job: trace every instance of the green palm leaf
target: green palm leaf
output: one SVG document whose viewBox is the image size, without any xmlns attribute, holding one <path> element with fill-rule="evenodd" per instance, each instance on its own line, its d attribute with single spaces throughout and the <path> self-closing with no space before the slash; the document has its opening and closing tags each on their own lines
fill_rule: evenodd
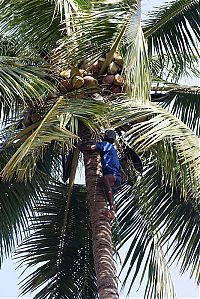
<svg viewBox="0 0 200 299">
<path fill-rule="evenodd" d="M 154 231 L 155 227 L 149 217 L 148 213 L 145 212 L 145 205 L 139 197 L 129 188 L 129 190 L 124 197 L 119 199 L 118 203 L 121 207 L 118 219 L 119 226 L 122 232 L 118 243 L 118 249 L 123 248 L 127 251 L 123 262 L 122 269 L 125 275 L 123 282 L 123 287 L 127 284 L 127 280 L 131 279 L 129 285 L 128 294 L 134 286 L 136 289 L 135 281 L 138 277 L 141 287 L 148 276 L 148 279 L 144 293 L 144 298 L 164 297 L 169 298 L 175 298 L 174 290 L 170 275 L 169 268 L 167 261 L 162 248 L 159 243 L 159 239 L 156 232 Z"/>
<path fill-rule="evenodd" d="M 124 23 L 127 23 L 126 19 L 126 15 L 129 8 L 126 3 L 114 3 L 104 4 L 95 2 L 91 4 L 93 5 L 93 9 L 85 12 L 80 15 L 74 16 L 73 21 L 74 26 L 77 30 L 72 34 L 67 36 L 62 39 L 60 47 L 56 48 L 56 55 L 61 63 L 65 62 L 72 63 L 78 63 L 83 62 L 88 59 L 90 64 L 96 60 L 101 56 L 104 55 L 110 51 L 115 43 L 124 27 Z M 121 38 L 117 43 L 121 42 Z M 116 49 L 118 46 L 116 44 Z"/>
<path fill-rule="evenodd" d="M 183 200 L 180 188 L 171 187 L 168 183 L 164 183 L 162 177 L 162 169 L 158 167 L 156 159 L 152 158 L 145 161 L 146 166 L 143 177 L 132 186 L 126 189 L 126 193 L 122 190 L 118 197 L 118 204 L 119 214 L 118 221 L 121 233 L 118 242 L 119 248 L 126 246 L 128 239 L 130 243 L 126 258 L 123 265 L 124 272 L 127 268 L 125 282 L 132 276 L 131 287 L 135 281 L 136 277 L 140 276 L 140 284 L 144 281 L 145 271 L 149 278 L 145 293 L 145 298 L 149 298 L 162 295 L 172 299 L 173 292 L 168 271 L 168 265 L 171 260 L 179 261 L 180 267 L 180 272 L 182 273 L 189 269 L 198 282 L 200 274 L 198 262 L 199 257 L 198 253 L 199 243 L 199 219 L 200 213 L 199 206 L 190 200 L 187 201 Z M 130 267 L 126 267 L 129 260 L 130 262 Z"/>
<path fill-rule="evenodd" d="M 55 145 L 50 147 L 49 147 L 45 154 L 44 153 L 43 161 L 38 161 L 36 170 L 31 182 L 32 183 L 17 182 L 14 177 L 9 183 L 2 180 L 0 180 L 0 188 L 1 192 L 0 199 L 0 220 L 2 224 L 0 228 L 0 253 L 1 251 L 0 266 L 4 259 L 9 257 L 17 245 L 21 243 L 24 237 L 29 235 L 30 217 L 36 217 L 35 210 L 38 198 L 42 198 L 41 190 L 45 189 L 48 184 L 50 179 L 61 177 L 60 163 L 61 161 L 58 150 Z M 8 148 L 5 150 L 1 149 L 0 158 L 0 169 L 4 169 L 3 168 L 14 152 L 12 148 Z"/>
<path fill-rule="evenodd" d="M 46 79 L 48 76 L 45 69 L 41 67 L 36 67 L 32 61 L 27 59 L 13 58 L 4 56 L 0 58 L 0 100 L 1 106 L 3 110 L 8 116 L 11 111 L 12 114 L 12 109 L 17 110 L 19 105 L 24 106 L 28 103 L 36 101 L 35 99 L 39 99 L 42 95 L 43 96 L 46 90 L 54 91 L 54 86 Z"/>
<path fill-rule="evenodd" d="M 28 1 L 20 1 L 15 1 L 1 1 L 0 7 L 2 12 L 1 18 L 0 22 L 2 31 L 10 34 L 15 40 L 19 39 L 22 49 L 28 47 L 27 51 L 30 51 L 30 46 L 35 50 L 37 45 L 40 50 L 48 44 L 48 49 L 55 45 L 56 41 L 60 38 L 61 34 L 60 30 L 60 18 L 58 17 L 53 18 L 55 8 L 55 4 L 51 1 L 35 0 L 27 2 Z"/>
<path fill-rule="evenodd" d="M 42 158 L 43 152 L 47 146 L 53 141 L 58 142 L 61 146 L 65 143 L 70 149 L 73 145 L 73 140 L 78 139 L 77 132 L 72 132 L 66 129 L 66 125 L 70 125 L 71 119 L 76 118 L 80 120 L 92 129 L 98 129 L 100 126 L 100 119 L 107 110 L 108 106 L 107 104 L 87 100 L 85 101 L 77 100 L 79 101 L 65 99 L 64 97 L 60 97 L 53 105 L 52 107 L 41 122 L 37 128 L 24 142 L 19 148 L 4 168 L 2 174 L 6 179 L 10 179 L 16 171 L 19 180 L 25 179 L 26 180 L 31 178 L 35 170 L 37 160 Z M 17 135 L 17 139 L 22 135 L 22 132 Z M 11 145 L 17 140 L 15 139 L 10 142 Z"/>
<path fill-rule="evenodd" d="M 71 1 L 65 0 L 55 0 L 55 9 L 54 14 L 55 16 L 57 11 L 60 15 L 61 21 L 62 22 L 64 18 L 64 22 L 65 20 L 67 34 L 69 34 L 74 31 L 72 30 L 74 29 L 72 24 L 71 23 L 73 20 L 73 15 L 77 15 L 76 14 L 80 15 L 82 11 L 90 9 L 91 7 L 90 1 L 86 0 L 74 0 L 76 1 L 70 0 Z"/>
<path fill-rule="evenodd" d="M 127 89 L 127 93 L 130 98 L 132 102 L 141 103 L 149 100 L 150 80 L 149 65 L 147 51 L 147 47 L 146 42 L 144 38 L 142 29 L 139 24 L 134 42 L 133 39 L 127 46 L 127 51 L 125 59 L 124 74 L 126 79 Z"/>
<path fill-rule="evenodd" d="M 170 80 L 170 82 L 174 82 L 176 83 L 183 78 L 189 77 L 190 78 L 199 78 L 200 74 L 198 61 L 198 57 L 197 55 L 193 57 L 191 55 L 189 59 L 185 59 L 184 65 L 184 67 L 182 61 L 181 63 L 182 56 L 181 52 L 180 54 L 176 55 L 176 64 L 172 61 L 170 56 L 166 54 L 164 56 L 161 61 L 159 56 L 155 56 L 155 55 L 151 57 L 150 62 L 151 73 L 153 78 L 152 81 L 159 82 Z"/>
<path fill-rule="evenodd" d="M 27 227 L 27 219 L 30 214 L 33 207 L 33 202 L 37 192 L 34 188 L 34 184 L 30 185 L 30 184 L 25 185 L 12 180 L 9 184 L 0 180 L 0 188 L 1 192 L 0 199 L 0 219 L 1 223 L 0 232 L 0 250 L 1 254 L 0 263 L 0 268 L 4 259 L 10 256 L 11 252 L 15 247 L 17 243 L 21 242 L 23 236 L 22 235 L 21 231 L 26 231 Z"/>
<path fill-rule="evenodd" d="M 35 0 L 27 2 L 26 0 L 21 1 L 15 0 L 9 2 L 2 0 L 0 6 L 2 13 L 0 20 L 2 30 L 7 33 L 9 29 L 9 34 L 12 35 L 15 40 L 17 39 L 20 41 L 22 50 L 30 51 L 30 46 L 36 50 L 38 46 L 39 51 L 43 49 L 51 50 L 55 46 L 57 41 L 63 36 L 63 31 L 71 32 L 73 28 L 71 24 L 72 20 L 72 14 L 76 14 L 79 9 L 89 9 L 90 5 L 89 1 L 85 0 L 77 0 L 73 1 L 59 0 L 51 1 Z"/>
<path fill-rule="evenodd" d="M 184 200 L 181 190 L 179 186 L 171 188 L 167 182 L 162 182 L 162 173 L 159 169 L 156 171 L 154 166 L 148 170 L 152 175 L 150 182 L 146 175 L 140 184 L 141 192 L 147 197 L 148 191 L 150 194 L 146 208 L 148 214 L 153 223 L 153 226 L 162 233 L 159 242 L 161 244 L 167 244 L 166 251 L 171 256 L 169 260 L 174 259 L 179 261 L 180 265 L 180 272 L 182 273 L 190 268 L 191 275 L 195 276 L 198 283 L 200 273 L 199 270 L 198 261 L 199 235 L 199 219 L 200 215 L 199 204 L 199 192 L 194 199 L 193 194 L 188 194 L 188 197 Z M 143 183 L 145 187 L 141 187 Z M 144 193 L 144 188 L 147 190 Z M 169 213 L 170 210 L 174 212 Z"/>
<path fill-rule="evenodd" d="M 182 192 L 187 194 L 187 192 L 197 192 L 199 184 L 200 172 L 199 165 L 200 159 L 199 152 L 199 138 L 183 123 L 178 119 L 158 105 L 155 105 L 151 103 L 138 107 L 129 107 L 125 101 L 122 107 L 122 101 L 120 105 L 115 103 L 115 107 L 107 117 L 115 127 L 122 126 L 128 123 L 129 124 L 126 129 L 130 144 L 137 145 L 138 151 L 145 151 L 150 149 L 160 157 L 159 161 L 164 168 L 164 173 L 168 174 L 168 178 L 173 186 L 176 183 L 180 184 L 180 181 L 175 180 L 177 164 L 182 170 Z M 123 110 L 126 109 L 126 118 L 123 119 Z M 177 157 L 173 158 L 174 152 Z M 143 121 L 139 122 L 141 118 Z"/>
<path fill-rule="evenodd" d="M 29 291 L 33 291 L 42 286 L 42 288 L 35 298 L 49 298 L 57 294 L 61 297 L 68 298 L 78 298 L 82 299 L 91 298 L 96 298 L 96 290 L 94 269 L 92 255 L 91 239 L 88 227 L 88 213 L 85 195 L 85 189 L 81 187 L 75 189 L 73 195 L 73 199 L 68 207 L 67 193 L 67 189 L 66 185 L 52 182 L 45 191 L 43 199 L 39 200 L 37 209 L 38 217 L 33 220 L 33 232 L 18 249 L 17 255 L 21 262 L 29 267 L 38 265 L 38 263 L 43 263 L 34 272 L 23 281 L 22 295 Z M 67 222 L 65 220 L 65 213 L 68 213 Z M 65 233 L 63 234 L 63 226 L 64 224 Z"/>
<path fill-rule="evenodd" d="M 74 134 L 64 128 L 59 126 L 60 121 L 57 117 L 59 114 L 59 108 L 60 110 L 66 100 L 61 97 L 53 106 L 41 122 L 38 127 L 26 140 L 19 148 L 4 168 L 3 173 L 7 179 L 12 176 L 17 166 L 19 171 L 18 176 L 19 179 L 23 179 L 24 177 L 27 179 L 26 175 L 28 172 L 28 178 L 30 179 L 35 169 L 36 164 L 36 160 L 42 155 L 42 148 L 50 144 L 52 140 L 56 140 L 60 142 L 64 142 L 71 138 L 75 138 Z"/>
<path fill-rule="evenodd" d="M 51 169 L 55 172 L 54 161 L 56 158 L 55 152 L 53 159 L 51 151 L 48 151 L 44 157 L 44 164 L 38 163 L 36 172 L 32 179 L 31 183 L 28 182 L 25 184 L 21 182 L 17 182 L 14 178 L 9 183 L 2 180 L 0 180 L 0 188 L 1 192 L 0 197 L 0 219 L 1 223 L 0 230 L 0 249 L 1 253 L 0 266 L 5 258 L 9 257 L 13 249 L 21 242 L 25 235 L 27 236 L 29 232 L 28 228 L 29 222 L 29 218 L 35 216 L 34 208 L 38 197 L 42 196 L 41 191 L 49 182 Z M 8 149 L 5 151 L 1 151 L 0 156 L 0 169 L 2 169 L 12 155 L 13 153 L 13 149 Z"/>
<path fill-rule="evenodd" d="M 135 131 L 141 135 L 137 137 L 135 143 L 140 143 L 139 147 L 144 150 L 154 145 L 159 143 L 159 141 L 168 139 L 171 145 L 177 152 L 181 164 L 186 165 L 188 162 L 190 165 L 191 173 L 194 178 L 193 183 L 196 179 L 199 181 L 199 146 L 199 138 L 186 126 L 179 120 L 170 114 L 169 114 L 163 109 L 155 106 L 154 112 L 158 114 L 150 120 L 146 122 L 139 124 L 134 128 L 130 130 L 130 133 Z M 185 141 L 187 138 L 187 143 L 182 141 Z"/>
<path fill-rule="evenodd" d="M 7 38 L 1 34 L 0 37 L 0 56 L 11 56 L 11 57 L 15 56 L 16 50 L 16 46 L 10 38 Z"/>
<path fill-rule="evenodd" d="M 199 121 L 200 109 L 200 88 L 196 87 L 181 87 L 177 86 L 177 88 L 172 89 L 169 93 L 168 97 L 166 99 L 162 104 L 163 107 L 168 109 L 171 113 L 180 119 L 195 133 L 199 136 L 200 134 L 200 125 Z"/>
<path fill-rule="evenodd" d="M 180 0 L 178 1 L 174 1 L 171 5 L 167 4 L 163 6 L 163 9 L 159 9 L 159 12 L 153 12 L 150 16 L 150 21 L 146 21 L 146 25 L 144 27 L 144 35 L 148 40 L 149 50 L 151 54 L 157 54 L 160 60 L 161 66 L 163 61 L 163 67 L 164 69 L 166 59 L 165 54 L 170 58 L 172 64 L 181 66 L 182 72 L 186 66 L 186 63 L 190 61 L 192 56 L 193 59 L 196 53 L 199 56 L 196 43 L 194 42 L 195 38 L 198 42 L 200 40 L 199 21 L 199 2 L 196 0 Z M 198 61 L 198 58 L 195 59 Z"/>
<path fill-rule="evenodd" d="M 132 101 L 139 102 L 146 102 L 149 98 L 150 80 L 149 67 L 148 56 L 146 40 L 145 40 L 141 25 L 141 1 L 137 1 L 136 9 L 130 9 L 130 13 L 129 18 L 127 22 L 127 27 L 125 37 L 125 55 L 124 59 L 125 63 L 124 68 L 124 75 L 126 79 L 127 90 L 126 91 Z"/>
</svg>

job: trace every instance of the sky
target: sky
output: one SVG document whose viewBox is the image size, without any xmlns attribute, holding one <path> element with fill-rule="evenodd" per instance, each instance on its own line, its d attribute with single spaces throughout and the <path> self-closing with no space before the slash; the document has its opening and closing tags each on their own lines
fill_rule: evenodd
<svg viewBox="0 0 200 299">
<path fill-rule="evenodd" d="M 17 298 L 19 295 L 18 284 L 20 280 L 19 276 L 22 271 L 16 270 L 17 264 L 12 260 L 10 259 L 5 261 L 1 270 L 0 271 L 0 299 Z M 174 281 L 175 289 L 178 298 L 187 298 L 196 299 L 200 298 L 200 294 L 199 290 L 194 282 L 195 281 L 190 280 L 188 274 L 184 274 L 181 278 L 177 270 L 179 269 L 173 266 L 172 271 L 172 280 Z M 142 0 L 142 9 L 144 17 L 147 11 L 151 11 L 153 7 L 161 7 L 159 6 L 166 1 L 160 0 Z M 142 298 L 143 294 L 143 289 L 141 288 L 138 292 L 134 291 L 129 295 L 129 299 Z M 28 294 L 24 296 L 18 298 L 28 298 L 32 299 L 33 295 Z M 125 292 L 120 294 L 120 299 L 125 298 L 126 292 L 127 291 L 125 288 Z M 81 178 L 79 176 L 78 180 L 83 180 L 83 173 Z M 120 254 L 123 258 L 124 255 L 123 250 Z M 194 82 L 194 85 L 199 85 L 198 82 Z M 173 0 L 168 0 L 169 3 Z M 166 298 L 169 299 L 171 298 Z"/>
</svg>

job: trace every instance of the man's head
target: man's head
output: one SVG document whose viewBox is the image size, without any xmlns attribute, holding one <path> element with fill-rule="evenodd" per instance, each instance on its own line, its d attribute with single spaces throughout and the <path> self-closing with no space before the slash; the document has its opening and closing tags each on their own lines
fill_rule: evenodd
<svg viewBox="0 0 200 299">
<path fill-rule="evenodd" d="M 116 139 L 116 134 L 114 130 L 106 130 L 105 134 L 104 139 L 105 140 L 111 143 L 114 143 Z"/>
</svg>

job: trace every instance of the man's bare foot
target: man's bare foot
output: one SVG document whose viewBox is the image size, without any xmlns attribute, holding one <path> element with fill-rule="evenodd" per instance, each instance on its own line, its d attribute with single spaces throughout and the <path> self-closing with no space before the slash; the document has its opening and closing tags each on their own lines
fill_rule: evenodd
<svg viewBox="0 0 200 299">
<path fill-rule="evenodd" d="M 111 206 L 110 205 L 110 210 L 115 212 L 116 214 L 116 208 L 114 204 Z"/>
<path fill-rule="evenodd" d="M 111 210 L 106 210 L 101 213 L 110 220 L 112 221 L 112 220 L 116 218 L 116 214 L 115 211 Z"/>
<path fill-rule="evenodd" d="M 116 218 L 116 215 L 115 210 L 111 210 L 107 212 L 109 212 L 109 218 L 112 220 Z"/>
</svg>

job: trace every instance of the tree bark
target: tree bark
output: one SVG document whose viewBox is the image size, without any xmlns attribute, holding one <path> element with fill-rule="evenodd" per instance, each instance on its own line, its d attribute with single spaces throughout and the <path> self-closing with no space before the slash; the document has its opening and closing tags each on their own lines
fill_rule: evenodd
<svg viewBox="0 0 200 299">
<path fill-rule="evenodd" d="M 101 168 L 100 159 L 100 155 L 95 152 L 84 152 L 84 159 L 86 179 L 86 183 L 90 215 L 90 220 L 92 233 L 93 249 L 93 253 L 95 269 L 97 280 L 97 286 L 100 299 L 117 299 L 119 298 L 117 286 L 118 286 L 117 279 L 115 264 L 113 257 L 112 240 L 111 226 L 108 218 L 101 213 L 107 209 L 105 198 L 102 187 L 100 181 Z M 94 140 L 93 144 L 96 142 Z"/>
</svg>

